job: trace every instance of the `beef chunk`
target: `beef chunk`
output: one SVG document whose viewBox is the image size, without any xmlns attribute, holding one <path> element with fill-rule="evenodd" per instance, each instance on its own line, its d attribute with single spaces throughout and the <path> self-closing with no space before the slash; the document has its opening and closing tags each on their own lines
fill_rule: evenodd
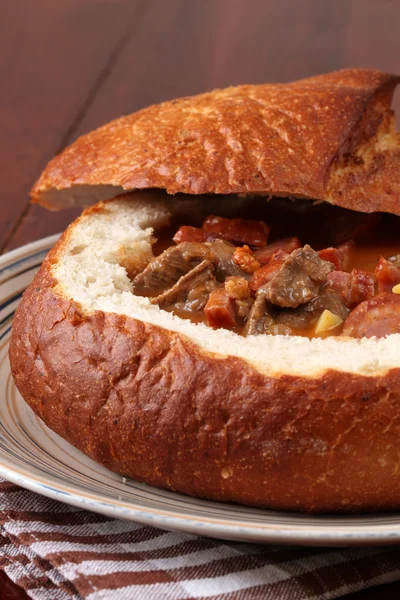
<svg viewBox="0 0 400 600">
<path fill-rule="evenodd" d="M 324 310 L 328 310 L 339 317 L 344 321 L 348 316 L 350 311 L 347 307 L 345 302 L 341 294 L 337 293 L 330 289 L 326 289 L 314 300 L 309 304 L 314 305 L 314 310 L 320 311 L 319 317 Z"/>
<path fill-rule="evenodd" d="M 234 254 L 236 249 L 234 245 L 224 240 L 218 240 L 220 239 L 207 243 L 206 246 L 209 247 L 216 257 L 216 265 L 215 274 L 218 281 L 223 282 L 227 276 L 235 276 L 248 277 L 233 261 Z"/>
<path fill-rule="evenodd" d="M 328 310 L 345 321 L 348 316 L 350 311 L 347 307 L 343 298 L 341 295 L 331 290 L 326 290 L 314 301 L 321 311 L 321 315 L 324 310 Z"/>
<path fill-rule="evenodd" d="M 319 317 L 326 308 L 341 317 L 344 321 L 347 317 L 349 312 L 341 295 L 331 290 L 326 289 L 308 302 L 293 308 L 281 308 L 270 303 L 269 298 L 269 292 L 270 282 L 258 289 L 255 300 L 245 327 L 245 335 L 271 334 L 275 335 L 279 334 L 286 335 L 293 333 L 292 329 L 306 329 L 312 325 Z"/>
<path fill-rule="evenodd" d="M 269 282 L 284 263 L 289 256 L 290 255 L 280 249 L 277 249 L 274 253 L 268 263 L 253 273 L 249 283 L 249 286 L 252 291 L 256 291 L 262 286 Z"/>
<path fill-rule="evenodd" d="M 136 295 L 157 296 L 176 283 L 181 277 L 187 273 L 202 261 L 207 260 L 213 264 L 217 263 L 217 258 L 211 248 L 204 244 L 198 243 L 183 242 L 177 246 L 170 247 L 161 254 L 153 259 L 142 272 L 137 275 L 133 282 L 133 290 Z"/>
<path fill-rule="evenodd" d="M 313 300 L 294 309 L 281 309 L 275 316 L 275 320 L 277 324 L 285 325 L 293 329 L 308 329 L 316 322 L 324 310 L 328 310 L 340 317 L 343 321 L 347 318 L 349 311 L 342 296 L 334 291 L 329 289 L 325 289 Z"/>
<path fill-rule="evenodd" d="M 245 336 L 252 335 L 260 335 L 264 334 L 273 335 L 290 335 L 292 332 L 291 328 L 285 324 L 277 322 L 275 318 L 276 309 L 266 300 L 266 286 L 259 289 L 249 315 L 243 332 Z"/>
<path fill-rule="evenodd" d="M 244 335 L 258 335 L 268 333 L 268 330 L 276 323 L 270 313 L 266 298 L 266 290 L 267 286 L 264 286 L 258 289 L 255 300 L 252 307 L 244 329 Z"/>
<path fill-rule="evenodd" d="M 327 276 L 335 268 L 332 263 L 322 260 L 317 253 L 309 246 L 307 245 L 302 248 L 292 252 L 271 280 L 266 289 L 267 298 L 272 304 L 283 307 L 294 308 L 309 301 L 318 296 L 321 285 L 326 282 Z"/>
<path fill-rule="evenodd" d="M 195 267 L 188 273 L 184 275 L 169 289 L 160 295 L 151 300 L 152 304 L 158 304 L 161 308 L 166 309 L 184 310 L 195 312 L 203 309 L 207 303 L 210 293 L 219 286 L 213 274 L 213 265 L 207 260 L 205 260 Z"/>
</svg>

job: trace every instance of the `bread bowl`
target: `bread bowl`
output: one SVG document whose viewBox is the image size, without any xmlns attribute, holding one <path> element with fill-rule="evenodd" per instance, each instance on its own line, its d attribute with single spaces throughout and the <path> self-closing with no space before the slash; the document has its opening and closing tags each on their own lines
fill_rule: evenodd
<svg viewBox="0 0 400 600">
<path fill-rule="evenodd" d="M 182 318 L 135 292 L 135 281 L 151 260 L 155 236 L 172 221 L 197 227 L 199 218 L 213 213 L 230 219 L 244 212 L 275 209 L 304 214 L 308 223 L 319 213 L 351 220 L 354 212 L 400 214 L 400 145 L 389 103 L 399 78 L 369 70 L 345 70 L 290 84 L 243 86 L 161 104 L 120 119 L 84 136 L 50 162 L 32 191 L 33 200 L 54 209 L 77 203 L 92 205 L 65 231 L 25 293 L 14 319 L 9 358 L 17 387 L 28 404 L 49 427 L 98 462 L 122 474 L 153 485 L 200 497 L 278 509 L 319 512 L 393 509 L 400 507 L 400 336 L 398 332 L 380 337 L 335 335 L 324 338 L 304 335 L 245 335 Z M 396 318 L 399 296 L 387 291 Z M 383 303 L 387 302 L 375 296 L 367 302 Z"/>
</svg>

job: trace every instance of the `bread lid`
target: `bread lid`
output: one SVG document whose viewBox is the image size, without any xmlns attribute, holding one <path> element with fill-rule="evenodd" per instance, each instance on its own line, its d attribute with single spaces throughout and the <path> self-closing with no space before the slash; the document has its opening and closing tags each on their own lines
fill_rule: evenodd
<svg viewBox="0 0 400 600">
<path fill-rule="evenodd" d="M 400 215 L 400 134 L 396 133 L 394 115 L 390 107 L 394 90 L 400 78 L 374 70 L 348 69 L 285 84 L 243 85 L 154 105 L 111 122 L 81 137 L 51 161 L 32 189 L 32 200 L 54 210 L 74 205 L 89 205 L 100 200 L 113 197 L 125 191 L 152 188 L 164 189 L 170 194 L 233 194 L 278 196 L 315 199 L 362 212 L 384 211 Z"/>
</svg>

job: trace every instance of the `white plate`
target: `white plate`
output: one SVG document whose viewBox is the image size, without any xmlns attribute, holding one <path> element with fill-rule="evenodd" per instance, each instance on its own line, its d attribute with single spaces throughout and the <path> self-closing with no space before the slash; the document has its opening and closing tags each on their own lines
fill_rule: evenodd
<svg viewBox="0 0 400 600">
<path fill-rule="evenodd" d="M 0 258 L 0 475 L 23 487 L 61 501 L 113 517 L 132 520 L 167 529 L 179 530 L 212 537 L 259 542 L 313 545 L 349 545 L 393 543 L 400 542 L 400 514 L 340 516 L 312 516 L 256 509 L 201 500 L 157 489 L 121 477 L 96 464 L 47 428 L 25 404 L 15 387 L 8 364 L 8 345 L 12 318 L 21 296 L 47 252 L 58 237 L 54 236 L 23 247 Z"/>
</svg>

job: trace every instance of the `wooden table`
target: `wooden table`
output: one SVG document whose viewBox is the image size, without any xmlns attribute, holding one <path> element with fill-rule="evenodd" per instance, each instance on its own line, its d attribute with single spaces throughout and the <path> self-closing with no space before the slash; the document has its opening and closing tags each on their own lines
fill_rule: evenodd
<svg viewBox="0 0 400 600">
<path fill-rule="evenodd" d="M 63 229 L 77 214 L 76 209 L 54 214 L 28 204 L 28 193 L 31 185 L 49 159 L 79 135 L 113 118 L 155 102 L 219 87 L 246 82 L 287 81 L 349 66 L 372 67 L 400 73 L 400 2 L 396 0 L 337 0 L 330 2 L 319 0 L 128 0 L 14 0 L 0 3 L 0 126 L 1 188 L 0 251 L 5 251 Z M 400 584 L 396 583 L 347 597 L 366 600 L 383 593 L 385 598 L 399 598 Z M 26 597 L 0 575 L 0 600 Z M 396 106 L 400 112 L 400 96 L 396 97 Z"/>
</svg>

